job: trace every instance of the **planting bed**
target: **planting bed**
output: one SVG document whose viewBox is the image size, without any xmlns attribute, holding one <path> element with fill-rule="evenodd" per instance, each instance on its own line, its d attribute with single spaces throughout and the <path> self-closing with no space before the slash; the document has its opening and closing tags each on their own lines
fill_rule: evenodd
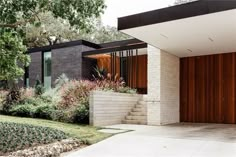
<svg viewBox="0 0 236 157">
<path fill-rule="evenodd" d="M 6 155 L 11 152 L 18 151 L 16 150 L 21 150 L 32 147 L 51 143 L 63 140 L 63 139 L 67 139 L 68 137 L 64 132 L 54 129 L 46 127 L 36 126 L 25 124 L 21 124 L 5 122 L 0 122 L 0 156 L 5 155 Z"/>
</svg>

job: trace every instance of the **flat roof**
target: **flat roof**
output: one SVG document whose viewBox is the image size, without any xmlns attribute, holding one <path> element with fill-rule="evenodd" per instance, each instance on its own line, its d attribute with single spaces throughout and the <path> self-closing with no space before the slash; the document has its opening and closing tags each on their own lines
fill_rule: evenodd
<svg viewBox="0 0 236 157">
<path fill-rule="evenodd" d="M 171 21 L 197 16 L 209 14 L 234 9 L 236 9 L 236 0 L 198 0 L 200 1 L 196 1 L 184 4 L 156 10 L 151 11 L 137 14 L 124 17 L 118 18 L 118 30 L 123 30 L 138 27 L 155 24 Z"/>
<path fill-rule="evenodd" d="M 136 39 L 127 39 L 129 40 L 125 40 L 112 42 L 100 44 L 100 46 L 101 48 L 89 51 L 86 51 L 82 53 L 83 58 L 84 57 L 92 55 L 99 54 L 109 53 L 122 51 L 126 50 L 137 49 L 146 48 L 148 44 L 140 40 Z"/>
<path fill-rule="evenodd" d="M 75 40 L 77 41 L 73 41 L 62 43 L 60 43 L 58 44 L 45 46 L 32 48 L 30 49 L 28 49 L 28 53 L 38 52 L 45 51 L 49 51 L 53 49 L 58 49 L 62 48 L 71 47 L 79 45 L 83 45 L 97 49 L 97 48 L 101 48 L 100 45 L 90 42 L 83 40 Z"/>
<path fill-rule="evenodd" d="M 117 47 L 121 47 L 125 46 L 139 43 L 143 43 L 144 42 L 134 38 L 132 39 L 130 39 L 118 41 L 104 43 L 100 44 L 96 44 L 88 41 L 83 40 L 79 40 L 67 42 L 53 45 L 49 45 L 45 46 L 32 48 L 28 49 L 28 53 L 31 53 L 45 51 L 49 51 L 53 49 L 58 49 L 62 48 L 71 47 L 79 45 L 83 45 L 91 47 L 95 49 L 95 50 L 104 49 L 112 48 Z"/>
</svg>

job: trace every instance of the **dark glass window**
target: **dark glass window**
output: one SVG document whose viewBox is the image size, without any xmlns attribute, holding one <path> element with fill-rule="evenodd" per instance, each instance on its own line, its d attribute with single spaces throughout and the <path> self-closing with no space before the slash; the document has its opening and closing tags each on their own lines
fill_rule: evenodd
<svg viewBox="0 0 236 157">
<path fill-rule="evenodd" d="M 43 57 L 43 62 L 44 66 L 43 64 L 44 70 L 43 68 L 44 80 L 44 85 L 46 89 L 51 88 L 51 52 L 44 52 Z"/>
</svg>

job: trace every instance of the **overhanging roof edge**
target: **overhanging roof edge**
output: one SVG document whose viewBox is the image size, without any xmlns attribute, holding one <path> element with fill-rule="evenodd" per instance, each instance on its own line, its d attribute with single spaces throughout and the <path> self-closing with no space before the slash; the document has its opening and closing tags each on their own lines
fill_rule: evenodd
<svg viewBox="0 0 236 157">
<path fill-rule="evenodd" d="M 192 17 L 196 16 L 205 15 L 218 12 L 225 11 L 233 9 L 236 9 L 236 0 L 225 1 L 219 0 L 198 0 L 200 1 L 196 1 L 180 5 L 170 7 L 151 11 L 137 14 L 124 17 L 118 18 L 118 30 L 122 30 L 134 28 L 148 25 L 161 23 L 176 20 Z"/>
</svg>

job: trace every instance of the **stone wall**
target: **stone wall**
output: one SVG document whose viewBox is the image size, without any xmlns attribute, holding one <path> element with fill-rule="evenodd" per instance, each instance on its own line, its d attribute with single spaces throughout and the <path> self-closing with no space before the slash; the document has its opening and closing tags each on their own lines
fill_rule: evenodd
<svg viewBox="0 0 236 157">
<path fill-rule="evenodd" d="M 131 110 L 134 107 L 138 100 L 142 99 L 143 95 L 132 94 L 114 93 L 112 92 L 94 91 L 90 93 L 90 125 L 97 126 L 104 126 L 108 125 L 121 124 L 122 120 L 124 120 L 125 117 Z"/>
<path fill-rule="evenodd" d="M 147 117 L 148 125 L 158 125 L 161 123 L 160 116 L 161 115 L 160 112 L 160 69 L 161 63 L 160 58 L 161 60 L 161 54 L 160 50 L 152 46 L 148 45 L 148 87 L 147 106 Z"/>
<path fill-rule="evenodd" d="M 179 58 L 175 56 L 149 45 L 148 48 L 148 90 L 147 105 L 148 125 L 161 125 L 173 123 L 179 123 Z"/>
<path fill-rule="evenodd" d="M 179 58 L 166 52 L 162 51 L 161 52 L 161 72 L 160 87 L 161 113 L 161 124 L 179 123 L 180 121 L 180 107 L 179 102 L 180 102 L 179 98 L 180 96 L 179 92 L 180 86 L 180 62 Z"/>
</svg>

